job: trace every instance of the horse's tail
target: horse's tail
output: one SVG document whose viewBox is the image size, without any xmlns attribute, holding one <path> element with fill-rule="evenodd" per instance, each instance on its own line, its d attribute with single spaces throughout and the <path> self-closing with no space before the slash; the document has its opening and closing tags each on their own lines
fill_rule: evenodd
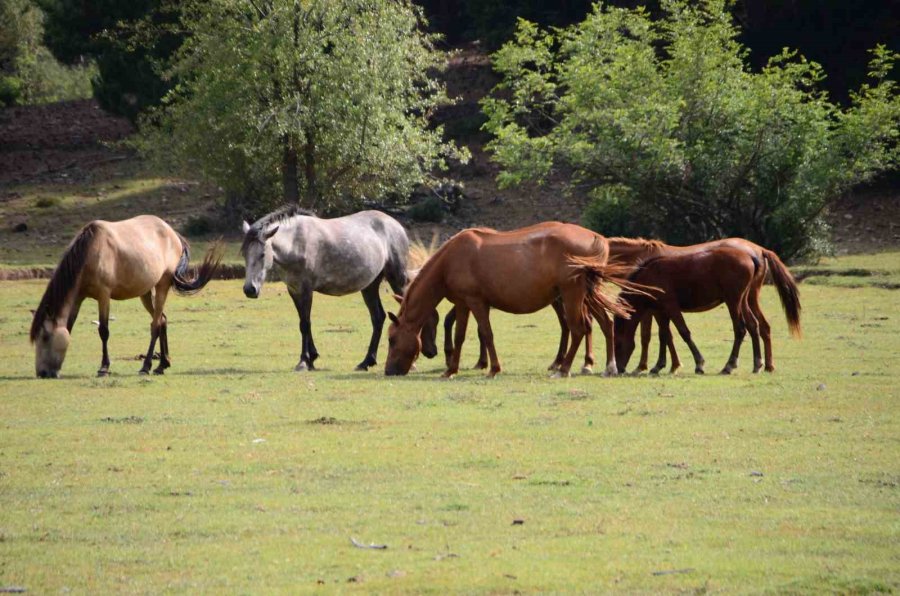
<svg viewBox="0 0 900 596">
<path fill-rule="evenodd" d="M 608 282 L 626 291 L 643 292 L 640 285 L 627 281 L 627 275 L 631 268 L 626 265 L 606 262 L 602 257 L 588 257 L 568 256 L 567 260 L 569 265 L 574 269 L 573 275 L 583 277 L 587 290 L 585 306 L 596 317 L 601 316 L 605 311 L 626 319 L 630 318 L 633 308 L 619 297 L 615 297 L 603 289 L 602 282 Z"/>
<path fill-rule="evenodd" d="M 791 335 L 798 337 L 802 335 L 800 320 L 801 305 L 799 298 L 799 290 L 793 276 L 775 252 L 764 249 L 763 255 L 769 266 L 774 284 L 776 287 L 784 310 Z"/>
<path fill-rule="evenodd" d="M 180 295 L 190 295 L 199 292 L 212 279 L 219 267 L 224 251 L 224 247 L 221 241 L 216 241 L 207 252 L 202 263 L 194 276 L 189 277 L 190 246 L 187 240 L 179 235 L 182 245 L 182 254 L 173 277 L 173 285 L 176 292 Z"/>
</svg>

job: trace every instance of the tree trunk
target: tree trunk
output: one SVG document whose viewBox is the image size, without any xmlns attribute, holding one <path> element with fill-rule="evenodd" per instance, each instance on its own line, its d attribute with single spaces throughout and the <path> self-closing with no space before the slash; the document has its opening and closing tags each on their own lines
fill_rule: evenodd
<svg viewBox="0 0 900 596">
<path fill-rule="evenodd" d="M 283 199 L 288 203 L 299 203 L 300 199 L 298 181 L 298 155 L 291 135 L 287 134 L 282 137 L 283 148 L 282 169 Z"/>
<path fill-rule="evenodd" d="M 306 188 L 306 199 L 307 205 L 310 209 L 314 209 L 319 198 L 315 157 L 315 144 L 313 132 L 311 131 L 307 133 L 307 141 L 304 147 L 304 164 Z"/>
</svg>

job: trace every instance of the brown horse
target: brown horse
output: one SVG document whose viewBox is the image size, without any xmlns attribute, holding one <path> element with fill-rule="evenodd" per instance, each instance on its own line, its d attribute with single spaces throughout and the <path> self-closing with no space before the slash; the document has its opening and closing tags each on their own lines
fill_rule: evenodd
<svg viewBox="0 0 900 596">
<path fill-rule="evenodd" d="M 399 315 L 389 313 L 392 323 L 389 329 L 389 349 L 385 370 L 388 375 L 407 374 L 421 347 L 420 332 L 443 297 L 454 303 L 457 323 L 453 353 L 444 376 L 449 378 L 458 372 L 460 354 L 470 312 L 474 315 L 490 356 L 490 377 L 501 371 L 489 318 L 490 307 L 517 314 L 534 312 L 551 304 L 557 297 L 561 298 L 572 343 L 559 369 L 559 375 L 567 375 L 581 339 L 588 328 L 587 309 L 597 318 L 607 338 L 607 373 L 616 374 L 613 331 L 607 310 L 624 317 L 628 314 L 615 300 L 604 294 L 597 283 L 601 281 L 624 282 L 615 276 L 620 271 L 607 265 L 608 248 L 605 239 L 596 233 L 572 224 L 553 223 L 507 232 L 479 229 L 464 230 L 447 241 L 423 267 L 406 292 Z"/>
<path fill-rule="evenodd" d="M 634 337 L 637 324 L 649 314 L 656 317 L 660 330 L 660 355 L 655 371 L 665 366 L 665 350 L 670 341 L 669 321 L 673 322 L 694 356 L 697 373 L 703 373 L 704 360 L 692 339 L 681 312 L 702 312 L 713 308 L 724 302 L 727 306 L 733 322 L 734 338 L 732 352 L 721 373 L 728 374 L 736 368 L 741 342 L 748 329 L 753 343 L 754 359 L 753 372 L 758 372 L 762 365 L 759 342 L 760 324 L 750 304 L 750 297 L 765 262 L 741 248 L 730 246 L 719 246 L 696 252 L 687 252 L 680 255 L 653 258 L 639 266 L 628 280 L 654 289 L 647 294 L 640 294 L 629 291 L 623 292 L 620 298 L 635 310 L 631 320 L 619 319 L 615 321 L 617 362 L 623 371 L 634 349 Z M 767 258 L 785 310 L 790 332 L 795 335 L 800 335 L 800 304 L 797 286 L 781 262 Z"/>
<path fill-rule="evenodd" d="M 96 299 L 99 307 L 99 333 L 102 343 L 102 359 L 98 376 L 108 375 L 110 362 L 107 348 L 110 299 L 122 300 L 140 297 L 144 306 L 151 315 L 151 340 L 140 373 L 149 374 L 155 341 L 160 340 L 160 363 L 153 373 L 162 374 L 170 365 L 167 337 L 167 320 L 163 311 L 168 291 L 173 287 L 180 295 L 193 294 L 203 288 L 213 276 L 221 259 L 222 249 L 218 244 L 211 248 L 193 279 L 187 277 L 190 254 L 188 243 L 166 223 L 155 216 L 145 215 L 118 222 L 94 221 L 85 226 L 69 245 L 53 275 L 34 315 L 29 336 L 36 349 L 36 374 L 40 377 L 58 377 L 70 340 L 70 335 L 84 298 Z"/>
<path fill-rule="evenodd" d="M 774 371 L 772 351 L 770 327 L 763 313 L 759 301 L 760 292 L 765 280 L 768 269 L 779 269 L 782 275 L 791 276 L 776 254 L 750 241 L 739 238 L 729 238 L 688 246 L 677 246 L 666 244 L 660 241 L 637 238 L 608 237 L 610 262 L 628 266 L 630 271 L 640 263 L 659 256 L 673 256 L 700 252 L 721 247 L 729 247 L 741 250 L 769 265 L 760 270 L 754 279 L 748 298 L 748 302 L 758 322 L 765 350 L 766 371 Z M 635 372 L 647 371 L 652 316 L 648 314 L 641 321 L 641 357 Z M 565 317 L 559 302 L 554 302 L 553 306 L 558 317 L 561 329 L 560 343 L 556 357 L 549 370 L 557 369 L 564 355 L 568 344 L 568 331 L 565 325 Z M 452 309 L 447 315 L 444 322 L 445 334 L 445 353 L 448 360 L 452 350 L 451 333 L 456 313 Z M 594 362 L 592 346 L 592 336 L 590 329 L 585 336 L 585 356 L 583 372 L 590 372 Z M 681 367 L 670 333 L 668 347 L 672 357 L 672 373 Z M 481 340 L 479 359 L 474 368 L 487 368 L 486 348 Z M 657 373 L 659 369 L 655 368 L 650 372 Z M 536 228 L 546 224 L 536 224 Z"/>
</svg>

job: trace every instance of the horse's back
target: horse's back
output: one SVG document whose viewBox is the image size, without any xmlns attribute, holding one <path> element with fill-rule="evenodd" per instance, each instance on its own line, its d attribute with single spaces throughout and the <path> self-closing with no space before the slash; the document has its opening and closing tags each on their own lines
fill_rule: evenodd
<svg viewBox="0 0 900 596">
<path fill-rule="evenodd" d="M 100 220 L 92 222 L 96 230 L 91 256 L 85 266 L 83 283 L 86 295 L 96 298 L 99 294 L 107 294 L 114 299 L 126 299 L 141 296 L 157 285 L 164 276 L 174 274 L 182 253 L 181 239 L 169 225 L 158 217 L 150 215 L 142 215 L 129 219 L 115 222 Z"/>
</svg>

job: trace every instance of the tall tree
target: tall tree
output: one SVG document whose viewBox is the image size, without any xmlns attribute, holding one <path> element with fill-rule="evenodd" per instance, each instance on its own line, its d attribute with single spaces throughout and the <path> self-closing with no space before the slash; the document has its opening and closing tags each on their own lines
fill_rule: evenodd
<svg viewBox="0 0 900 596">
<path fill-rule="evenodd" d="M 445 163 L 446 158 L 464 158 L 464 152 L 442 141 L 442 130 L 429 128 L 428 117 L 435 107 L 448 102 L 444 88 L 432 75 L 444 63 L 445 56 L 433 48 L 433 38 L 423 32 L 422 13 L 406 0 L 214 0 L 187 5 L 182 22 L 188 36 L 169 74 L 181 82 L 144 124 L 146 147 L 188 167 L 196 167 L 235 195 L 249 199 L 257 196 L 270 201 L 276 196 L 314 208 L 333 208 L 364 195 L 376 196 L 405 191 Z"/>
</svg>

